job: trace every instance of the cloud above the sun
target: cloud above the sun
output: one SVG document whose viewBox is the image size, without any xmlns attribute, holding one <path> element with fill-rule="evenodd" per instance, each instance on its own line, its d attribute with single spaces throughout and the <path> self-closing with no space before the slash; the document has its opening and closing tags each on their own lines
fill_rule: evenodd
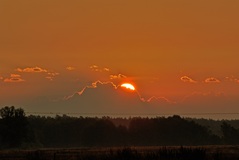
<svg viewBox="0 0 239 160">
<path fill-rule="evenodd" d="M 67 69 L 65 70 L 72 71 L 76 69 L 77 68 L 70 66 L 69 66 L 65 68 Z"/>
<path fill-rule="evenodd" d="M 21 75 L 17 74 L 11 74 L 9 78 L 5 78 L 4 81 L 4 82 L 11 83 L 20 82 L 24 82 L 25 80 L 21 78 Z"/>
<path fill-rule="evenodd" d="M 122 74 L 117 74 L 119 75 L 110 75 L 110 78 L 111 80 L 116 79 L 126 78 L 128 77 Z"/>
<path fill-rule="evenodd" d="M 181 81 L 191 83 L 197 83 L 197 81 L 196 81 L 191 78 L 187 76 L 183 76 L 179 79 L 181 79 Z"/>
<path fill-rule="evenodd" d="M 32 73 L 42 73 L 42 72 L 44 73 L 49 72 L 45 69 L 42 69 L 42 68 L 35 66 L 37 67 L 32 67 L 22 68 L 24 69 L 19 68 L 15 69 L 19 72 Z"/>
<path fill-rule="evenodd" d="M 212 77 L 208 77 L 210 78 L 206 78 L 204 82 L 207 83 L 220 83 L 221 81 L 216 78 Z"/>
<path fill-rule="evenodd" d="M 91 71 L 98 72 L 109 72 L 110 70 L 110 69 L 106 67 L 102 67 L 104 68 L 97 66 L 99 65 L 91 65 L 90 67 Z"/>
<path fill-rule="evenodd" d="M 51 81 L 53 81 L 54 78 L 60 74 L 61 73 L 55 72 L 53 72 L 46 69 L 44 69 L 40 67 L 36 66 L 37 67 L 31 67 L 21 68 L 17 68 L 16 71 L 23 73 L 41 73 L 46 74 L 45 77 L 47 79 Z M 67 68 L 72 70 L 74 68 Z"/>
</svg>

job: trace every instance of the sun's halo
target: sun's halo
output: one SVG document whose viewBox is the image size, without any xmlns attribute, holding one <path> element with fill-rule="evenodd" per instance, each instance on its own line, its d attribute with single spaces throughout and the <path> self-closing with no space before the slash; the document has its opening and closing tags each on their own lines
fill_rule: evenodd
<svg viewBox="0 0 239 160">
<path fill-rule="evenodd" d="M 132 84 L 128 83 L 124 83 L 120 86 L 130 90 L 134 91 L 135 89 L 135 88 Z"/>
</svg>

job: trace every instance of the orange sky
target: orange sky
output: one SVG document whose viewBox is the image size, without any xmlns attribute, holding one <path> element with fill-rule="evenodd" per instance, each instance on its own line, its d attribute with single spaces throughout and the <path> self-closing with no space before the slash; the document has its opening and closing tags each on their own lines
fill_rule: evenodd
<svg viewBox="0 0 239 160">
<path fill-rule="evenodd" d="M 116 0 L 83 0 L 79 1 L 75 0 L 70 1 L 58 0 L 26 0 L 18 1 L 0 0 L 0 106 L 13 105 L 23 107 L 30 111 L 43 111 L 42 105 L 49 106 L 46 111 L 57 111 L 56 106 L 50 102 L 61 101 L 64 97 L 74 94 L 97 80 L 113 82 L 117 85 L 127 81 L 133 82 L 141 96 L 148 100 L 151 96 L 164 97 L 176 104 L 176 109 L 167 112 L 178 113 L 187 113 L 196 111 L 201 113 L 212 112 L 239 112 L 239 66 L 238 62 L 239 56 L 239 19 L 239 1 L 231 0 L 226 1 L 222 0 L 200 1 L 182 0 L 154 0 L 150 1 L 132 0 L 128 1 Z M 90 110 L 81 109 L 82 112 L 94 112 L 94 107 Z M 183 106 L 193 106 L 196 110 L 191 110 Z M 166 112 L 165 108 L 156 111 L 160 113 Z M 76 106 L 83 106 L 80 100 Z M 74 111 L 65 109 L 66 113 Z M 114 99 L 112 94 L 108 99 Z M 83 105 L 89 105 L 85 101 Z M 166 104 L 157 104 L 161 106 Z"/>
</svg>

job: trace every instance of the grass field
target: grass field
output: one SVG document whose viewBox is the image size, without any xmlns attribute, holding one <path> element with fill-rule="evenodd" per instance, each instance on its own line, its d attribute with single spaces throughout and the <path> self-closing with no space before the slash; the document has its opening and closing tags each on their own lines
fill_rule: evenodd
<svg viewBox="0 0 239 160">
<path fill-rule="evenodd" d="M 46 149 L 24 150 L 0 150 L 0 160 L 109 160 L 113 159 L 120 160 L 144 160 L 148 159 L 153 160 L 225 160 L 239 160 L 239 146 L 182 146 L 171 146 L 165 147 L 159 146 L 161 147 L 129 147 L 95 148 L 89 148 L 55 149 Z"/>
</svg>

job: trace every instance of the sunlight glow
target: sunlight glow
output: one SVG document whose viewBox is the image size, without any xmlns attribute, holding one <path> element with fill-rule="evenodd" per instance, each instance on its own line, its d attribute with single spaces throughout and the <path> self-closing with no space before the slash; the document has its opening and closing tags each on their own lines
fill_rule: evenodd
<svg viewBox="0 0 239 160">
<path fill-rule="evenodd" d="M 123 88 L 129 89 L 133 91 L 135 90 L 135 88 L 132 84 L 128 83 L 124 83 L 120 86 L 123 87 L 125 87 Z"/>
</svg>

